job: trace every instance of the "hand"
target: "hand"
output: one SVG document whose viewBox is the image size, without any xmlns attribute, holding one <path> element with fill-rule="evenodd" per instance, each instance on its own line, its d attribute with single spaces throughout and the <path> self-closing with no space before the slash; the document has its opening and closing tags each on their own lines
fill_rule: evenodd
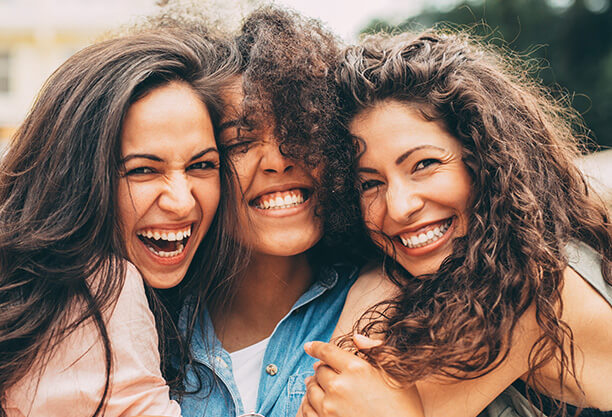
<svg viewBox="0 0 612 417">
<path fill-rule="evenodd" d="M 297 416 L 310 417 L 361 417 L 398 416 L 420 417 L 424 415 L 420 397 L 415 386 L 396 388 L 392 387 L 380 371 L 362 359 L 329 343 L 311 342 L 305 345 L 306 353 L 320 360 L 315 365 L 315 375 L 306 379 L 307 391 Z M 370 348 L 380 343 L 357 334 L 354 338 L 356 346 L 360 349 Z"/>
</svg>

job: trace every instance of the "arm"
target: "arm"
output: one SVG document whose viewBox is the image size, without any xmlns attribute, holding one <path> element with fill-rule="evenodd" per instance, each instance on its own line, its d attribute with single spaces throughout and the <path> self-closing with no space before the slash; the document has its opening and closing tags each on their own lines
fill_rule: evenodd
<svg viewBox="0 0 612 417">
<path fill-rule="evenodd" d="M 580 373 L 579 378 L 586 395 L 582 395 L 572 378 L 566 379 L 563 399 L 571 403 L 604 409 L 612 408 L 609 392 L 610 386 L 601 382 L 612 380 L 612 352 L 609 348 L 612 344 L 612 329 L 609 324 L 612 320 L 612 308 L 577 274 L 568 268 L 562 295 L 564 305 L 563 318 L 572 328 L 576 345 L 576 365 Z M 432 378 L 418 382 L 417 386 L 426 416 L 445 416 L 470 417 L 475 416 L 481 411 L 515 380 L 528 372 L 528 354 L 540 334 L 540 330 L 535 318 L 534 309 L 530 308 L 521 318 L 514 334 L 509 355 L 503 363 L 491 372 L 474 380 L 460 381 L 438 378 Z M 557 370 L 554 362 L 546 366 L 538 375 L 539 382 L 543 384 L 547 394 L 559 398 Z M 316 380 L 308 385 L 307 399 L 313 398 L 321 404 L 322 400 L 312 396 L 311 392 L 325 392 L 326 397 L 331 395 L 323 388 L 319 391 L 315 384 Z M 359 316 L 359 312 L 365 311 L 369 305 L 364 305 L 360 310 L 354 306 L 348 306 L 346 321 Z M 383 388 L 376 385 L 382 380 L 373 377 L 367 384 L 369 390 L 381 393 Z M 380 396 L 378 402 L 382 404 L 392 404 L 396 393 L 389 387 L 388 392 L 389 398 L 384 401 Z M 381 291 L 384 284 L 356 285 L 354 289 L 377 288 Z M 350 402 L 354 408 L 367 397 L 354 395 Z M 365 296 L 355 293 L 348 295 L 358 300 Z M 346 323 L 341 331 L 347 331 Z M 342 378 L 348 378 L 350 374 L 346 373 Z M 360 379 L 356 379 L 352 384 L 357 384 Z M 346 415 L 340 412 L 332 415 Z M 386 299 L 385 295 L 377 300 Z M 372 299 L 371 293 L 366 297 Z M 363 408 L 369 404 L 362 404 Z M 401 409 L 395 411 L 400 414 Z M 385 279 L 381 276 L 377 279 Z"/>
</svg>

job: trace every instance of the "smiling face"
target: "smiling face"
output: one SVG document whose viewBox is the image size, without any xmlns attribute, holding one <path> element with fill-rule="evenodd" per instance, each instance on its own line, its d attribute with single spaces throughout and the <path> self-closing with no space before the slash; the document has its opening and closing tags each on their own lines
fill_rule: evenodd
<svg viewBox="0 0 612 417">
<path fill-rule="evenodd" d="M 178 82 L 172 82 L 155 89 L 137 101 L 129 108 L 124 122 L 121 139 L 121 152 L 124 169 L 119 183 L 118 196 L 118 206 L 120 221 L 129 259 L 138 268 L 149 285 L 156 288 L 167 288 L 177 285 L 184 277 L 199 245 L 210 226 L 218 205 L 220 195 L 219 158 L 211 121 L 207 108 L 188 85 Z"/>
<path fill-rule="evenodd" d="M 467 212 L 471 189 L 471 178 L 462 159 L 462 147 L 458 140 L 451 135 L 440 122 L 426 120 L 411 106 L 395 101 L 378 102 L 373 108 L 365 110 L 357 115 L 350 124 L 350 133 L 364 141 L 365 151 L 357 163 L 362 191 L 361 203 L 364 219 L 374 241 L 390 255 L 395 255 L 399 263 L 414 276 L 436 272 L 445 258 L 451 254 L 453 238 L 467 234 L 468 216 Z M 389 237 L 393 243 L 391 248 L 379 232 Z"/>
<path fill-rule="evenodd" d="M 240 109 L 243 98 L 241 77 L 237 79 L 224 93 L 224 115 L 221 125 L 219 139 L 228 149 L 231 161 L 236 171 L 239 187 L 238 201 L 243 204 L 239 208 L 238 221 L 241 241 L 253 249 L 255 254 L 279 256 L 291 256 L 301 254 L 314 246 L 322 236 L 322 225 L 315 213 L 316 204 L 313 191 L 313 177 L 298 162 L 286 158 L 281 154 L 271 126 L 249 128 L 242 117 Z"/>
</svg>

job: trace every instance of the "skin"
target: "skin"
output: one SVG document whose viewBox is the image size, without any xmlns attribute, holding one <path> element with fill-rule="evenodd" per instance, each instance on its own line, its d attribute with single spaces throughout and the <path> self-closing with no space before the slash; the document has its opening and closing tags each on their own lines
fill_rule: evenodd
<svg viewBox="0 0 612 417">
<path fill-rule="evenodd" d="M 123 169 L 118 190 L 118 203 L 121 228 L 129 259 L 139 270 L 148 284 L 155 288 L 169 288 L 178 284 L 184 277 L 199 245 L 210 226 L 218 205 L 220 195 L 219 158 L 212 125 L 207 108 L 186 83 L 172 82 L 155 89 L 133 104 L 128 110 L 122 131 L 121 146 Z M 168 235 L 186 231 L 190 231 L 190 237 L 185 241 L 183 251 L 172 256 L 162 256 L 152 253 L 139 235 L 149 232 Z M 176 243 L 169 243 L 168 250 L 157 252 L 165 254 L 172 253 Z"/>
<path fill-rule="evenodd" d="M 444 259 L 452 253 L 452 239 L 467 233 L 467 209 L 471 188 L 471 178 L 462 160 L 462 147 L 458 140 L 448 133 L 441 122 L 426 122 L 414 109 L 396 101 L 388 101 L 358 115 L 348 126 L 352 135 L 364 141 L 366 149 L 359 161 L 358 171 L 362 194 L 361 205 L 364 219 L 374 241 L 389 253 L 395 252 L 397 260 L 412 274 L 417 276 L 437 269 Z M 402 242 L 401 237 L 415 239 L 428 233 L 433 237 L 422 247 L 407 247 Z M 450 221 L 449 229 L 440 237 L 433 235 L 435 228 L 445 228 Z M 382 237 L 380 232 L 393 240 L 390 248 L 388 240 Z"/>
<path fill-rule="evenodd" d="M 439 123 L 426 121 L 411 106 L 396 102 L 383 102 L 356 117 L 350 127 L 351 133 L 364 141 L 366 149 L 359 163 L 362 181 L 366 182 L 362 205 L 368 226 L 373 231 L 381 231 L 392 238 L 395 231 L 411 230 L 414 221 L 454 216 L 456 228 L 447 231 L 457 237 L 466 231 L 471 184 L 464 175 L 458 143 Z M 430 378 L 417 382 L 415 386 L 398 389 L 396 385 L 387 383 L 381 373 L 359 357 L 343 351 L 334 345 L 317 342 L 305 346 L 306 352 L 323 362 L 316 366 L 315 376 L 307 381 L 307 393 L 300 412 L 304 417 L 323 416 L 376 416 L 380 415 L 441 416 L 475 416 L 516 379 L 524 378 L 529 368 L 528 355 L 541 333 L 532 306 L 518 321 L 507 358 L 495 370 L 473 380 L 459 381 L 442 378 Z M 609 387 L 600 382 L 612 380 L 612 362 L 610 358 L 612 308 L 589 284 L 570 268 L 566 268 L 561 296 L 563 303 L 562 319 L 572 328 L 576 350 L 576 367 L 582 391 L 571 377 L 566 375 L 563 393 L 559 389 L 558 370 L 555 361 L 548 364 L 535 375 L 545 394 L 574 404 L 607 410 L 612 409 Z M 334 335 L 338 336 L 350 332 L 353 325 L 370 306 L 388 298 L 398 291 L 379 269 L 373 268 L 362 274 L 351 290 Z M 393 239 L 392 247 L 386 240 L 377 240 L 390 255 L 396 254 L 400 264 L 413 274 L 435 272 L 447 254 L 451 239 L 406 253 L 398 239 Z M 415 146 L 434 145 L 444 149 L 435 163 L 419 164 L 424 160 L 432 158 L 434 152 L 418 156 L 416 150 L 399 165 L 396 159 Z M 377 341 L 356 335 L 353 340 L 359 350 L 377 345 Z M 378 239 L 379 233 L 373 233 L 373 238 Z"/>
<path fill-rule="evenodd" d="M 254 344 L 270 336 L 277 324 L 312 283 L 312 270 L 305 253 L 317 243 L 322 235 L 321 223 L 315 213 L 316 200 L 313 194 L 314 179 L 311 174 L 295 161 L 285 158 L 280 152 L 271 124 L 267 123 L 250 130 L 244 127 L 241 105 L 243 99 L 242 80 L 239 76 L 224 93 L 224 117 L 221 122 L 219 141 L 231 150 L 230 158 L 236 172 L 240 188 L 238 198 L 238 221 L 241 241 L 252 249 L 251 258 L 235 294 L 233 304 L 222 314 L 211 313 L 217 335 L 227 351 L 231 352 Z M 290 194 L 299 195 L 305 200 L 285 208 L 264 209 L 264 201 L 276 200 L 278 196 L 285 197 Z"/>
</svg>

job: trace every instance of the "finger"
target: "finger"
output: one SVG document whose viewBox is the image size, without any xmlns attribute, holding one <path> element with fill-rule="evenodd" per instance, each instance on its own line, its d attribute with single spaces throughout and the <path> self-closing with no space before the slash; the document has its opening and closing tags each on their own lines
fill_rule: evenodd
<svg viewBox="0 0 612 417">
<path fill-rule="evenodd" d="M 304 345 L 304 348 L 307 354 L 324 362 L 338 372 L 342 372 L 352 366 L 358 361 L 363 361 L 351 353 L 343 350 L 333 344 L 315 341 L 316 342 L 309 342 Z"/>
<path fill-rule="evenodd" d="M 308 403 L 306 407 L 312 408 L 315 413 L 320 414 L 322 409 L 322 405 L 325 397 L 325 392 L 314 377 L 309 383 L 306 388 L 305 401 L 302 403 Z"/>
<path fill-rule="evenodd" d="M 324 392 L 331 392 L 330 387 L 334 386 L 338 387 L 336 382 L 339 375 L 335 370 L 326 365 L 321 365 L 316 371 L 314 375 L 316 382 L 323 391 Z"/>
<path fill-rule="evenodd" d="M 304 397 L 302 401 L 301 405 L 296 416 L 297 417 L 318 417 L 318 414 L 308 401 L 306 397 Z"/>
<path fill-rule="evenodd" d="M 360 350 L 366 350 L 382 345 L 384 341 L 370 338 L 364 335 L 356 333 L 353 336 L 353 341 L 356 347 Z"/>
</svg>

